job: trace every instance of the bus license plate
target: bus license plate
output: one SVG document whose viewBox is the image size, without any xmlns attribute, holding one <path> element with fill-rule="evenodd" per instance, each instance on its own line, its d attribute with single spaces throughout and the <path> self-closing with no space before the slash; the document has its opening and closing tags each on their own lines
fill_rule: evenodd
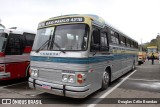
<svg viewBox="0 0 160 107">
<path fill-rule="evenodd" d="M 42 88 L 47 89 L 51 89 L 51 86 L 45 85 L 43 83 Z"/>
</svg>

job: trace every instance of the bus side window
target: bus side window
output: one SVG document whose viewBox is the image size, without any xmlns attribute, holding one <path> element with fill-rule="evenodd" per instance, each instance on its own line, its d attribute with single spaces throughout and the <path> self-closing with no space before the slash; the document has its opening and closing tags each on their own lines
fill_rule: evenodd
<svg viewBox="0 0 160 107">
<path fill-rule="evenodd" d="M 130 39 L 126 39 L 126 45 L 127 47 L 131 47 L 131 44 Z"/>
<path fill-rule="evenodd" d="M 131 45 L 132 49 L 134 46 L 133 45 L 133 41 L 131 41 Z"/>
<path fill-rule="evenodd" d="M 126 38 L 125 37 L 121 35 L 120 38 L 120 43 L 122 46 L 126 46 Z"/>
<path fill-rule="evenodd" d="M 25 33 L 23 34 L 26 41 L 25 46 L 32 46 L 34 41 L 35 35 L 36 34 L 27 33 Z"/>
<path fill-rule="evenodd" d="M 0 36 L 5 37 L 4 42 L 2 49 L 2 52 L 5 52 L 5 49 L 7 41 L 8 34 L 6 33 L 4 33 Z"/>
<path fill-rule="evenodd" d="M 91 47 L 91 51 L 99 51 L 100 49 L 100 31 L 97 29 L 95 29 L 92 34 Z"/>
<path fill-rule="evenodd" d="M 21 38 L 19 37 L 23 35 L 10 34 L 10 36 L 8 40 L 6 51 L 6 55 L 21 55 L 23 52 L 23 44 Z"/>
<path fill-rule="evenodd" d="M 102 34 L 101 32 L 100 39 L 100 50 L 103 51 L 108 51 L 109 47 L 108 44 L 108 40 L 107 35 L 104 31 Z"/>
<path fill-rule="evenodd" d="M 110 29 L 111 42 L 111 43 L 118 44 L 119 44 L 119 34 L 111 30 Z"/>
</svg>

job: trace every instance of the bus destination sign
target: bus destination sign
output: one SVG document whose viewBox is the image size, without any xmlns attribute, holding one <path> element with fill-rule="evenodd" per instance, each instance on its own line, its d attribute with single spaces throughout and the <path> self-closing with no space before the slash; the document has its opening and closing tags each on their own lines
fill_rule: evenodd
<svg viewBox="0 0 160 107">
<path fill-rule="evenodd" d="M 84 22 L 84 18 L 82 17 L 67 17 L 69 18 L 64 18 L 51 20 L 44 22 L 40 23 L 38 26 L 38 28 L 44 27 L 56 24 L 66 23 L 75 22 Z"/>
</svg>

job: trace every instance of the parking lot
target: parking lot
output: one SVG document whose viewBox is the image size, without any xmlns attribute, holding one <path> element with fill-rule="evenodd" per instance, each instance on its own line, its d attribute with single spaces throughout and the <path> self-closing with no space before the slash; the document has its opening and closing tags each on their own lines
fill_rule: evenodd
<svg viewBox="0 0 160 107">
<path fill-rule="evenodd" d="M 157 60 L 153 66 L 150 61 L 146 61 L 145 63 L 141 65 L 136 67 L 136 70 L 130 72 L 111 83 L 108 89 L 104 91 L 100 91 L 100 90 L 96 92 L 84 99 L 79 99 L 65 98 L 60 96 L 56 96 L 51 94 L 45 93 L 35 90 L 29 88 L 28 85 L 27 79 L 25 78 L 12 81 L 1 81 L 0 84 L 0 98 L 37 98 L 44 99 L 48 98 L 46 103 L 48 103 L 51 105 L 31 105 L 35 107 L 56 106 L 62 107 L 60 106 L 68 106 L 68 107 L 72 106 L 95 107 L 106 107 L 107 103 L 108 105 L 107 106 L 116 107 L 134 106 L 149 107 L 159 107 L 159 104 L 140 104 L 140 102 L 137 104 L 131 104 L 127 105 L 122 103 L 125 103 L 121 101 L 123 97 L 124 98 L 160 98 L 160 65 Z M 17 107 L 24 107 L 29 105 L 5 105 L 6 107 L 16 106 Z M 114 101 L 119 101 L 116 99 L 120 99 L 119 102 L 121 104 L 119 104 L 115 102 Z M 0 104 L 0 107 L 4 107 L 5 106 Z M 108 102 L 110 100 L 114 100 L 113 102 Z M 108 97 L 108 101 L 107 100 Z"/>
</svg>

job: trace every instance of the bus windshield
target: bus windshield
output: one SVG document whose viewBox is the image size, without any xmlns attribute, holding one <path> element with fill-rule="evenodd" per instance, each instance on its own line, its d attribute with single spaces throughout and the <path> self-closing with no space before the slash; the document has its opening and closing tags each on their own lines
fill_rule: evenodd
<svg viewBox="0 0 160 107">
<path fill-rule="evenodd" d="M 157 49 L 155 48 L 148 48 L 148 53 L 156 53 L 157 51 Z"/>
<path fill-rule="evenodd" d="M 4 52 L 6 42 L 7 38 L 6 38 L 4 33 L 0 33 L 0 52 Z"/>
<path fill-rule="evenodd" d="M 49 41 L 45 48 L 43 48 L 43 50 L 47 49 L 56 50 L 86 50 L 87 48 L 88 35 L 89 31 L 89 27 L 87 25 L 83 24 L 75 24 L 71 25 L 62 25 L 54 27 L 39 29 L 37 33 L 33 47 L 33 50 L 37 50 L 41 46 L 48 40 L 51 40 L 51 44 Z"/>
</svg>

